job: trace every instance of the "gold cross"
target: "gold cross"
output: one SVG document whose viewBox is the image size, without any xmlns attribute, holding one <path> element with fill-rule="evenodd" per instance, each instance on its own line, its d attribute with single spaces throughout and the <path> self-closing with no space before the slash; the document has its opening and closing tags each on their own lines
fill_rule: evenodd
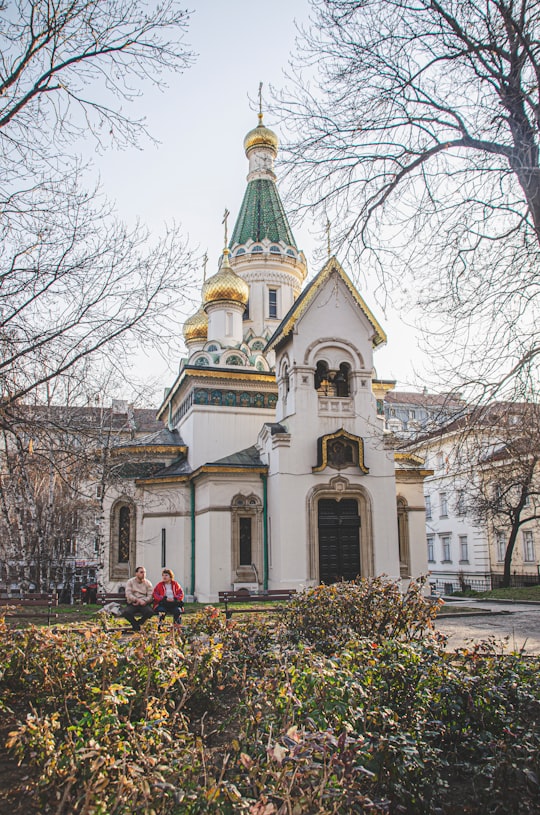
<svg viewBox="0 0 540 815">
<path fill-rule="evenodd" d="M 202 260 L 203 264 L 203 284 L 206 280 L 206 271 L 208 260 L 208 255 L 206 251 L 205 253 Z"/>
<path fill-rule="evenodd" d="M 327 247 L 328 257 L 332 256 L 331 255 L 331 242 L 330 237 L 331 223 L 327 217 L 326 225 L 327 239 Z"/>
<path fill-rule="evenodd" d="M 229 209 L 225 208 L 222 224 L 224 224 L 224 247 L 227 248 L 228 244 L 228 226 L 227 221 L 228 217 L 230 214 Z"/>
<path fill-rule="evenodd" d="M 259 89 L 258 93 L 259 97 L 259 112 L 258 116 L 259 120 L 259 123 L 262 124 L 263 115 L 262 108 L 262 90 L 263 84 L 261 81 L 259 84 Z"/>
</svg>

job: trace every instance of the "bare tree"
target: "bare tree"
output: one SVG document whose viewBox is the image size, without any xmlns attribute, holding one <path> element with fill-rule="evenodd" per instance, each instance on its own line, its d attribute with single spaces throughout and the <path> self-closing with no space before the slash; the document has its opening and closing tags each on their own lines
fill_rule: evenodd
<svg viewBox="0 0 540 815">
<path fill-rule="evenodd" d="M 64 374 L 86 357 L 102 353 L 121 365 L 135 342 L 162 344 L 174 334 L 166 321 L 184 299 L 191 272 L 191 256 L 175 228 L 154 241 L 140 225 L 130 230 L 116 220 L 111 209 L 96 190 L 84 189 L 85 176 L 76 152 L 78 138 L 94 138 L 99 146 L 134 144 L 145 130 L 145 122 L 130 118 L 124 106 L 151 84 L 162 85 L 166 72 L 185 70 L 192 58 L 182 42 L 189 16 L 174 0 L 153 4 L 123 0 L 58 0 L 46 3 L 35 0 L 20 0 L 5 8 L 0 24 L 0 214 L 0 417 L 5 425 L 6 410 L 42 384 Z"/>
<path fill-rule="evenodd" d="M 514 556 L 519 533 L 526 524 L 531 535 L 539 529 L 536 523 L 540 518 L 540 408 L 536 402 L 500 402 L 476 408 L 423 437 L 405 443 L 404 448 L 428 455 L 435 469 L 435 477 L 428 480 L 428 487 L 445 496 L 445 510 L 439 506 L 442 527 L 437 526 L 438 519 L 429 517 L 428 530 L 440 534 L 446 529 L 447 517 L 468 518 L 492 545 L 492 553 L 497 546 L 496 561 L 503 560 L 502 586 L 509 586 Z M 504 542 L 504 558 L 500 556 L 502 542 Z M 536 560 L 531 550 L 531 564 Z M 491 560 L 492 575 L 496 571 Z"/>
<path fill-rule="evenodd" d="M 506 538 L 502 586 L 510 587 L 512 562 L 519 532 L 523 526 L 540 519 L 540 416 L 537 404 L 515 404 L 511 405 L 494 405 L 482 413 L 483 433 L 474 432 L 468 438 L 469 456 L 472 446 L 475 450 L 475 472 L 469 484 L 467 499 L 471 514 L 478 521 Z M 474 444 L 474 440 L 484 440 L 481 444 Z"/>
<path fill-rule="evenodd" d="M 189 16 L 187 11 L 175 0 L 152 4 L 141 0 L 51 0 L 17 0 L 4 9 L 0 23 L 0 142 L 4 163 L 12 160 L 27 167 L 40 168 L 43 158 L 49 158 L 52 167 L 57 163 L 59 147 L 62 151 L 78 136 L 92 134 L 102 146 L 114 141 L 124 145 L 133 143 L 145 129 L 144 121 L 131 119 L 122 104 L 140 95 L 146 83 L 164 87 L 164 76 L 172 71 L 184 71 L 193 57 L 183 43 Z"/>
<path fill-rule="evenodd" d="M 540 2 L 533 0 L 417 0 L 312 0 L 314 15 L 311 26 L 301 32 L 298 57 L 291 72 L 289 87 L 277 95 L 276 108 L 292 134 L 287 153 L 299 212 L 308 207 L 332 219 L 335 247 L 347 246 L 355 259 L 377 264 L 386 286 L 397 285 L 437 318 L 450 317 L 442 336 L 438 360 L 440 367 L 457 345 L 462 349 L 465 384 L 495 383 L 499 390 L 518 378 L 521 390 L 526 392 L 535 376 L 540 345 L 537 330 L 538 269 L 540 234 L 540 174 L 539 151 L 540 94 Z M 433 335 L 434 325 L 430 320 L 426 328 Z"/>
</svg>

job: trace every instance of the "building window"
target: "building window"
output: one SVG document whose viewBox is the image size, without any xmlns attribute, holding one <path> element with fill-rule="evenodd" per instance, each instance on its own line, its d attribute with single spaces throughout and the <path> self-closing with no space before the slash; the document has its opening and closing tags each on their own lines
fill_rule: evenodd
<svg viewBox="0 0 540 815">
<path fill-rule="evenodd" d="M 434 545 L 434 535 L 427 535 L 427 550 L 428 562 L 432 563 L 435 562 Z"/>
<path fill-rule="evenodd" d="M 430 520 L 432 519 L 432 515 L 431 496 L 429 495 L 425 495 L 425 506 L 426 520 Z"/>
<path fill-rule="evenodd" d="M 460 562 L 465 563 L 469 563 L 468 550 L 468 540 L 467 535 L 459 535 L 459 542 Z"/>
<path fill-rule="evenodd" d="M 334 381 L 336 393 L 336 396 L 341 397 L 348 397 L 350 392 L 349 385 L 350 366 L 345 362 L 340 364 L 339 368 L 334 377 Z"/>
<path fill-rule="evenodd" d="M 112 507 L 110 528 L 111 532 L 109 561 L 110 565 L 110 580 L 123 580 L 128 578 L 133 567 L 135 548 L 135 508 L 132 504 L 125 501 L 119 501 Z"/>
<path fill-rule="evenodd" d="M 458 516 L 464 516 L 466 513 L 466 505 L 465 494 L 464 490 L 459 490 L 457 496 L 456 508 L 456 512 Z"/>
<path fill-rule="evenodd" d="M 448 508 L 447 495 L 444 491 L 439 494 L 440 518 L 448 517 Z"/>
<path fill-rule="evenodd" d="M 442 469 L 444 464 L 444 455 L 442 452 L 438 452 L 436 456 L 436 466 L 438 470 Z"/>
<path fill-rule="evenodd" d="M 239 494 L 233 498 L 231 508 L 232 532 L 232 546 L 231 550 L 232 558 L 233 583 L 255 583 L 260 582 L 263 567 L 262 558 L 262 503 L 258 496 L 253 494 L 246 496 Z"/>
<path fill-rule="evenodd" d="M 246 303 L 244 312 L 243 316 L 243 320 L 248 320 L 250 319 L 249 304 L 249 299 Z"/>
<path fill-rule="evenodd" d="M 409 535 L 408 512 L 408 506 L 405 498 L 399 497 L 397 500 L 398 539 L 400 564 L 400 576 L 405 578 L 410 576 L 411 572 L 410 563 L 410 548 Z"/>
<path fill-rule="evenodd" d="M 277 307 L 277 289 L 269 289 L 268 293 L 269 311 L 269 318 L 277 318 L 278 314 Z"/>
<path fill-rule="evenodd" d="M 441 535 L 442 553 L 442 561 L 447 563 L 451 561 L 451 553 L 450 549 L 451 537 L 449 534 Z"/>
<path fill-rule="evenodd" d="M 504 532 L 499 530 L 496 534 L 497 558 L 498 562 L 503 562 L 505 559 L 507 540 L 506 536 Z"/>
<path fill-rule="evenodd" d="M 166 529 L 162 527 L 161 534 L 161 566 L 162 568 L 166 567 Z"/>
<path fill-rule="evenodd" d="M 523 554 L 525 562 L 534 562 L 535 560 L 533 533 L 529 530 L 525 530 L 523 533 Z"/>
<path fill-rule="evenodd" d="M 239 517 L 240 529 L 240 541 L 239 566 L 250 566 L 252 562 L 252 517 Z"/>
<path fill-rule="evenodd" d="M 118 558 L 117 562 L 121 564 L 129 562 L 130 546 L 130 511 L 128 506 L 122 506 L 120 509 L 118 519 Z"/>
</svg>

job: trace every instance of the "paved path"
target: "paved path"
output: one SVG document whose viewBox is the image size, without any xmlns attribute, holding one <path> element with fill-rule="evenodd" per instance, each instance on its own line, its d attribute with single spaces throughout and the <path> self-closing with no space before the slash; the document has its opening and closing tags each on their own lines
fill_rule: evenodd
<svg viewBox="0 0 540 815">
<path fill-rule="evenodd" d="M 507 652 L 517 650 L 529 654 L 540 654 L 540 605 L 489 601 L 484 602 L 467 599 L 462 604 L 468 608 L 473 608 L 478 615 L 439 618 L 436 622 L 437 629 L 448 636 L 448 649 L 471 646 L 471 641 L 475 642 L 492 637 L 501 642 L 501 650 Z M 448 601 L 448 605 L 456 606 L 457 602 Z"/>
</svg>

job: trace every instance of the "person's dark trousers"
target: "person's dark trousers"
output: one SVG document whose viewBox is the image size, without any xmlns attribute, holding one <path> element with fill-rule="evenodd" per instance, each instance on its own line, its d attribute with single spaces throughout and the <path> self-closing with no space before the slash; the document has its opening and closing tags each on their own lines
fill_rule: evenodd
<svg viewBox="0 0 540 815">
<path fill-rule="evenodd" d="M 158 614 L 160 618 L 160 623 L 162 622 L 166 614 L 173 614 L 175 624 L 180 624 L 183 607 L 178 601 L 161 600 L 155 610 Z"/>
<path fill-rule="evenodd" d="M 139 631 L 141 627 L 141 624 L 154 615 L 154 611 L 150 605 L 142 606 L 128 604 L 122 610 L 122 616 L 128 620 L 135 631 Z"/>
</svg>

